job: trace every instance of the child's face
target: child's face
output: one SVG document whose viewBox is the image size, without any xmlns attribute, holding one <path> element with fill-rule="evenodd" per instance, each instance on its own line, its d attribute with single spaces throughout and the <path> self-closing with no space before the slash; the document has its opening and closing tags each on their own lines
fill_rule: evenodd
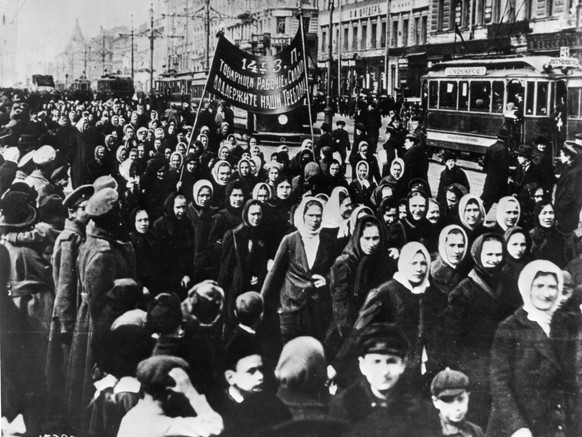
<svg viewBox="0 0 582 437">
<path fill-rule="evenodd" d="M 234 386 L 242 395 L 260 392 L 263 390 L 263 381 L 264 381 L 262 357 L 259 355 L 250 355 L 239 360 L 236 366 L 236 370 L 228 370 L 226 373 L 227 380 L 230 386 Z"/>
<path fill-rule="evenodd" d="M 447 160 L 446 160 L 445 164 L 448 169 L 451 170 L 453 169 L 456 163 L 457 162 L 453 159 L 449 159 Z"/>
<path fill-rule="evenodd" d="M 372 390 L 384 394 L 395 386 L 406 367 L 406 362 L 399 356 L 387 353 L 370 353 L 359 358 L 359 365 L 361 373 L 364 375 Z"/>
<path fill-rule="evenodd" d="M 443 418 L 450 423 L 459 423 L 464 419 L 468 410 L 469 402 L 469 393 L 465 391 L 456 396 L 451 400 L 447 398 L 447 402 L 434 396 L 432 397 L 433 403 L 440 413 Z"/>
</svg>

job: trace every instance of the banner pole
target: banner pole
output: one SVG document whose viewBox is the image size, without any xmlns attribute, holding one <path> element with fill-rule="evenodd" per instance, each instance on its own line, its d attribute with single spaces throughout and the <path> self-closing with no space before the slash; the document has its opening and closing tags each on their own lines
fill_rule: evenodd
<svg viewBox="0 0 582 437">
<path fill-rule="evenodd" d="M 304 64 L 305 78 L 306 83 L 308 111 L 309 116 L 310 128 L 312 147 L 313 154 L 315 149 L 314 138 L 313 122 L 312 111 L 312 107 L 311 102 L 308 75 L 308 59 L 306 55 L 305 36 L 304 28 L 303 23 L 303 17 L 301 5 L 299 5 L 299 9 L 298 13 L 299 17 L 302 45 Z M 318 158 L 314 156 L 314 160 Z"/>
<path fill-rule="evenodd" d="M 185 153 L 187 155 L 191 145 L 194 136 L 196 131 L 196 127 L 203 102 L 206 95 L 209 79 L 210 78 L 209 71 L 207 71 L 207 77 L 200 100 L 192 129 L 192 133 L 188 141 Z M 184 155 L 181 169 L 179 181 L 180 183 L 182 180 L 183 174 L 185 166 L 184 159 Z M 213 57 L 212 64 L 214 61 L 214 56 L 216 53 L 217 44 Z"/>
</svg>

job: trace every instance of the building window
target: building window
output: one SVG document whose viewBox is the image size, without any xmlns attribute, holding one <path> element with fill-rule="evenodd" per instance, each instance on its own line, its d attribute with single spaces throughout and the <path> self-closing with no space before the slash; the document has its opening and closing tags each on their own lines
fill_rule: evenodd
<svg viewBox="0 0 582 437">
<path fill-rule="evenodd" d="M 438 8 L 437 27 L 437 31 L 442 31 L 444 28 L 444 20 L 445 16 L 444 11 L 444 0 L 439 0 L 438 3 Z"/>
<path fill-rule="evenodd" d="M 343 37 L 343 49 L 344 51 L 348 51 L 349 49 L 349 28 L 345 27 L 347 28 L 344 28 Z"/>
<path fill-rule="evenodd" d="M 371 48 L 375 49 L 377 46 L 377 25 L 376 23 L 372 23 L 371 26 Z"/>
<path fill-rule="evenodd" d="M 546 12 L 548 17 L 552 17 L 554 14 L 554 0 L 546 0 L 547 10 Z"/>
<path fill-rule="evenodd" d="M 358 43 L 357 45 L 358 39 L 358 26 L 356 25 L 354 26 L 353 27 L 352 44 L 352 48 L 354 51 L 358 50 Z"/>
<path fill-rule="evenodd" d="M 395 65 L 391 65 L 390 70 L 390 88 L 393 92 L 394 91 L 396 82 L 396 67 Z"/>
<path fill-rule="evenodd" d="M 420 44 L 426 44 L 427 40 L 428 20 L 427 16 L 423 16 L 421 19 L 422 23 L 421 28 L 421 33 L 420 31 L 421 36 L 420 40 Z"/>
<path fill-rule="evenodd" d="M 408 46 L 409 23 L 409 22 L 408 18 L 407 20 L 403 20 L 402 37 L 402 45 L 404 46 Z"/>
<path fill-rule="evenodd" d="M 285 34 L 286 32 L 286 28 L 285 17 L 277 17 L 276 21 L 277 29 L 277 34 Z"/>
<path fill-rule="evenodd" d="M 397 47 L 398 45 L 398 38 L 399 26 L 399 22 L 397 21 L 393 21 L 392 24 L 392 36 L 390 45 L 393 47 Z"/>
<path fill-rule="evenodd" d="M 322 43 L 321 50 L 324 54 L 326 51 L 326 47 L 327 31 L 322 31 L 322 35 L 321 42 Z"/>
<path fill-rule="evenodd" d="M 366 41 L 367 39 L 367 27 L 368 26 L 364 25 L 362 27 L 362 34 L 361 38 L 360 49 L 363 50 L 367 49 Z"/>
<path fill-rule="evenodd" d="M 421 38 L 420 33 L 421 32 L 420 25 L 420 17 L 415 17 L 414 22 L 414 39 L 413 44 L 415 45 L 419 45 L 420 43 Z"/>
<path fill-rule="evenodd" d="M 380 45 L 383 49 L 386 45 L 386 34 L 387 26 L 386 28 L 386 23 L 384 20 L 381 25 Z"/>
</svg>

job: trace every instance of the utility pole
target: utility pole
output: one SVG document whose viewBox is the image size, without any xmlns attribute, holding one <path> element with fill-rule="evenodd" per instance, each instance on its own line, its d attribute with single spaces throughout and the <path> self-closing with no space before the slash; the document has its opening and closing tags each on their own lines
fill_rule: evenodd
<svg viewBox="0 0 582 437">
<path fill-rule="evenodd" d="M 86 76 L 87 76 L 87 72 L 88 54 L 88 44 L 85 44 L 84 57 L 84 71 Z"/>
<path fill-rule="evenodd" d="M 135 48 L 134 43 L 134 34 L 133 19 L 133 15 L 131 15 L 131 19 L 132 25 L 130 34 L 120 33 L 119 34 L 120 37 L 125 37 L 130 36 L 131 46 L 131 74 L 132 84 L 134 81 L 134 52 Z"/>
<path fill-rule="evenodd" d="M 328 53 L 328 59 L 326 95 L 326 105 L 324 109 L 324 121 L 331 127 L 333 120 L 333 112 L 331 96 L 332 86 L 331 88 L 332 74 L 332 63 L 333 59 L 332 46 L 332 37 L 334 2 L 334 0 L 328 0 L 329 16 L 329 32 Z"/>
<path fill-rule="evenodd" d="M 210 40 L 210 0 L 206 0 L 206 9 L 205 20 L 206 42 L 206 71 L 209 72 L 209 62 Z"/>
</svg>

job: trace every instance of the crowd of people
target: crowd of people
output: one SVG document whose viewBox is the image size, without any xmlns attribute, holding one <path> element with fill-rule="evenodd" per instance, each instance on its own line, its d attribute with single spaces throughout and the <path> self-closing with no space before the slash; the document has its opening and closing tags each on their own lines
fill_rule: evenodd
<svg viewBox="0 0 582 437">
<path fill-rule="evenodd" d="M 560 150 L 561 166 L 555 166 L 547 140 L 542 137 L 510 153 L 505 130 L 484 157 L 486 177 L 483 193 L 476 193 L 454 153 L 445 152 L 438 188 L 428 185 L 429 153 L 419 115 L 407 114 L 404 120 L 393 110 L 383 117 L 374 102 L 358 104 L 351 136 L 343 120 L 321 126 L 323 134 L 314 141 L 306 139 L 297 151 L 282 144 L 269 156 L 251 131 L 236 132 L 232 110 L 223 102 L 209 101 L 198 115 L 188 108 L 161 110 L 147 102 L 50 100 L 32 107 L 18 93 L 4 92 L 0 97 L 0 236 L 0 321 L 2 369 L 2 428 L 14 434 L 96 436 L 458 436 L 565 437 L 582 435 L 582 252 L 577 232 L 582 199 L 582 142 L 568 140 Z M 491 206 L 496 205 L 496 221 L 486 221 Z M 380 146 L 385 150 L 385 163 L 378 160 Z"/>
</svg>

